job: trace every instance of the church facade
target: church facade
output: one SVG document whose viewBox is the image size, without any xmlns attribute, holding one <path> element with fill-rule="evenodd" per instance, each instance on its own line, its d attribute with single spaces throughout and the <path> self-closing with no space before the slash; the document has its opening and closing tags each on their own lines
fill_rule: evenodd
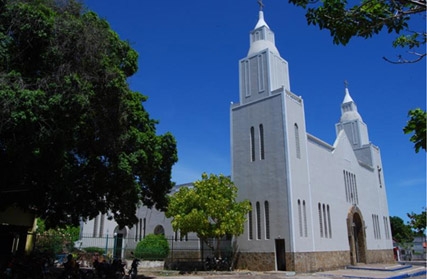
<svg viewBox="0 0 427 279">
<path fill-rule="evenodd" d="M 281 57 L 276 47 L 274 34 L 265 21 L 263 11 L 259 10 L 259 21 L 250 33 L 250 46 L 247 56 L 239 61 L 239 102 L 230 107 L 231 125 L 232 179 L 239 189 L 238 198 L 250 200 L 252 207 L 244 233 L 236 239 L 239 254 L 238 267 L 256 270 L 275 270 L 316 271 L 364 263 L 393 262 L 391 233 L 380 151 L 369 139 L 367 126 L 363 121 L 346 85 L 344 92 L 340 120 L 336 125 L 336 139 L 333 146 L 306 132 L 303 98 L 291 92 L 287 61 Z"/>
<path fill-rule="evenodd" d="M 258 22 L 250 34 L 250 44 L 247 56 L 239 61 L 239 102 L 230 106 L 231 142 L 231 178 L 239 189 L 238 196 L 240 200 L 248 199 L 253 209 L 248 215 L 244 233 L 233 240 L 237 250 L 236 267 L 240 269 L 260 270 L 290 270 L 300 272 L 319 271 L 363 263 L 376 263 L 393 262 L 392 239 L 380 150 L 370 142 L 367 128 L 347 87 L 345 87 L 340 120 L 336 125 L 336 139 L 333 146 L 306 132 L 304 104 L 303 99 L 291 91 L 288 64 L 280 55 L 276 47 L 274 34 L 264 19 L 264 13 L 260 9 Z M 161 233 L 180 241 L 165 214 L 142 206 L 137 212 L 139 221 L 131 228 L 126 227 L 119 230 L 115 222 L 103 214 L 81 225 L 82 234 L 101 239 L 99 245 L 107 250 L 114 246 L 113 255 L 117 257 L 125 257 L 125 249 L 132 249 L 148 233 Z M 93 246 L 82 238 L 81 247 Z M 187 187 L 192 187 L 190 183 L 176 187 Z"/>
</svg>

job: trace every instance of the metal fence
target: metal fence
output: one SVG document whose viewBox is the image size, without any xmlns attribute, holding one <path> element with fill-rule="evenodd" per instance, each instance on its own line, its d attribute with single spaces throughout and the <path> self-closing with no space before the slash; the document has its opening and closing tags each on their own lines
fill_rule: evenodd
<svg viewBox="0 0 427 279">
<path fill-rule="evenodd" d="M 125 238 L 114 235 L 107 235 L 104 237 L 94 237 L 90 235 L 84 235 L 75 243 L 75 247 L 81 250 L 96 250 L 105 257 L 114 258 L 128 259 L 132 257 L 130 253 L 134 251 L 139 240 L 133 236 L 129 236 Z M 213 257 L 214 253 L 212 247 L 216 247 L 216 241 L 213 239 L 209 239 L 208 244 L 198 238 L 190 238 L 186 237 L 178 238 L 174 236 L 166 236 L 170 250 L 167 260 L 172 262 L 189 261 L 203 261 L 208 257 Z M 220 251 L 223 256 L 231 257 L 231 241 L 226 239 L 221 240 Z"/>
</svg>

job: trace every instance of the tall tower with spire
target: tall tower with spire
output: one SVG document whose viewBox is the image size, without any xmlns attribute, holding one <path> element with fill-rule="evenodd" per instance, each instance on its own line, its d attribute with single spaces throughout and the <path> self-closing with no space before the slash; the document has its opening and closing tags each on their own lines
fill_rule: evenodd
<svg viewBox="0 0 427 279">
<path fill-rule="evenodd" d="M 264 12 L 260 10 L 257 24 L 250 34 L 250 47 L 246 58 L 240 60 L 240 100 L 244 103 L 248 103 L 261 98 L 276 90 L 281 89 L 290 90 L 290 86 L 287 61 L 281 58 L 278 50 L 275 45 L 275 38 L 274 34 L 267 24 L 264 19 Z"/>
<path fill-rule="evenodd" d="M 336 125 L 337 138 L 332 146 L 306 131 L 304 103 L 301 97 L 291 92 L 288 62 L 282 58 L 276 46 L 274 33 L 265 21 L 262 1 L 258 1 L 260 5 L 258 21 L 249 35 L 249 50 L 244 58 L 239 61 L 239 102 L 232 104 L 230 109 L 231 125 L 231 146 L 232 178 L 239 190 L 238 195 L 241 200 L 246 199 L 250 201 L 252 210 L 247 217 L 244 234 L 235 239 L 239 254 L 238 267 L 254 270 L 292 270 L 304 272 L 343 267 L 350 264 L 393 261 L 393 255 L 387 201 L 380 152 L 369 140 L 367 125 L 363 122 L 346 84 L 344 99 L 341 106 L 341 119 Z"/>
</svg>

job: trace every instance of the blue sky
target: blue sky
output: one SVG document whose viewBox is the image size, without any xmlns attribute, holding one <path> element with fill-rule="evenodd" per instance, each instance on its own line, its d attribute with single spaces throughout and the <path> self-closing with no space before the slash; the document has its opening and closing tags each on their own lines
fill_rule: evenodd
<svg viewBox="0 0 427 279">
<path fill-rule="evenodd" d="M 255 0 L 212 1 L 208 0 L 169 1 L 165 0 L 148 1 L 134 0 L 119 1 L 107 0 L 85 0 L 86 6 L 108 21 L 112 29 L 118 33 L 121 39 L 129 41 L 134 49 L 139 53 L 139 71 L 129 81 L 131 89 L 150 97 L 144 106 L 153 118 L 159 120 L 158 133 L 171 132 L 177 140 L 179 162 L 173 167 L 173 181 L 180 184 L 198 180 L 203 172 L 230 175 L 230 102 L 238 102 L 238 61 L 246 56 L 249 49 L 249 32 L 254 28 L 258 18 L 258 6 Z M 307 132 L 333 145 L 335 138 L 335 124 L 341 118 L 340 105 L 344 97 L 344 81 L 348 80 L 350 92 L 368 129 L 371 142 L 380 147 L 388 197 L 390 215 L 402 217 L 406 222 L 406 213 L 413 211 L 419 213 L 426 204 L 426 153 L 422 151 L 416 155 L 408 135 L 403 135 L 402 128 L 406 125 L 408 109 L 417 107 L 426 108 L 426 60 L 413 64 L 395 65 L 382 60 L 383 55 L 393 60 L 400 54 L 405 54 L 405 50 L 392 48 L 391 43 L 395 36 L 384 33 L 368 39 L 352 39 L 347 46 L 334 45 L 328 31 L 307 25 L 303 9 L 293 6 L 285 0 L 264 1 L 265 20 L 276 36 L 276 45 L 282 57 L 289 62 L 291 91 L 304 98 Z M 425 29 L 425 20 L 420 16 L 416 18 L 419 28 Z"/>
</svg>

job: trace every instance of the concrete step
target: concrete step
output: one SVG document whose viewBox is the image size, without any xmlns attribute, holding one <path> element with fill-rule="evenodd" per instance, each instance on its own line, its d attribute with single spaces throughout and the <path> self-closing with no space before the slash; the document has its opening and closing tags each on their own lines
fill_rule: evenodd
<svg viewBox="0 0 427 279">
<path fill-rule="evenodd" d="M 354 278 L 362 278 L 385 279 L 400 279 L 412 277 L 425 276 L 427 273 L 426 267 L 421 265 L 416 266 L 408 265 L 393 264 L 387 265 L 377 265 L 365 265 L 349 266 L 344 269 L 321 272 L 316 273 L 317 275 L 337 277 Z"/>
</svg>

